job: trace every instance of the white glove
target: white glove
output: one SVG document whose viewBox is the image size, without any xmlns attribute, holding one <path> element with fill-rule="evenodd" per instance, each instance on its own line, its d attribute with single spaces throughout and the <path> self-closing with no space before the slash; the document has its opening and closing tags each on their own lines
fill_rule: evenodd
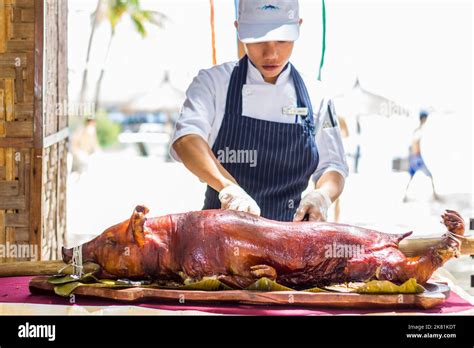
<svg viewBox="0 0 474 348">
<path fill-rule="evenodd" d="M 309 221 L 326 221 L 327 217 L 328 209 L 332 203 L 331 199 L 324 191 L 316 189 L 307 194 L 301 201 L 299 206 L 296 212 L 294 217 L 294 221 L 302 221 L 305 215 L 309 214 Z"/>
<path fill-rule="evenodd" d="M 221 202 L 221 207 L 224 209 L 228 209 L 240 211 L 247 212 L 260 216 L 261 211 L 259 207 L 255 201 L 239 186 L 235 184 L 233 184 L 226 187 L 220 191 L 219 195 L 219 199 Z"/>
</svg>

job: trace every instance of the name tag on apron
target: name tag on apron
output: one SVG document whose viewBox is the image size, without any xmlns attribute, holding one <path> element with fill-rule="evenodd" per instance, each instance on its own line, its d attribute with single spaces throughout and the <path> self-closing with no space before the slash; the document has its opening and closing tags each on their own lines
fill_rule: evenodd
<svg viewBox="0 0 474 348">
<path fill-rule="evenodd" d="M 282 112 L 284 115 L 293 116 L 299 115 L 302 116 L 307 116 L 308 114 L 308 108 L 304 107 L 300 107 L 288 106 L 282 108 Z"/>
</svg>

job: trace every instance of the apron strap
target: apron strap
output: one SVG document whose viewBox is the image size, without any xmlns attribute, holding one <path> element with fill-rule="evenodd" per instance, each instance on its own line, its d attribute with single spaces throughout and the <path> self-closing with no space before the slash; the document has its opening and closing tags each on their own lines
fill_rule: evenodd
<svg viewBox="0 0 474 348">
<path fill-rule="evenodd" d="M 236 114 L 241 115 L 242 113 L 242 93 L 241 93 L 243 86 L 246 82 L 247 71 L 248 67 L 248 58 L 246 54 L 244 57 L 240 59 L 236 66 L 233 70 L 230 81 L 229 87 L 227 93 L 225 112 L 228 115 L 236 113 Z M 232 104 L 236 106 L 236 109 L 232 108 Z"/>
<path fill-rule="evenodd" d="M 301 76 L 295 67 L 293 65 L 291 72 L 294 81 L 297 97 L 298 107 L 304 107 L 308 108 L 308 113 L 306 116 L 302 116 L 303 122 L 305 129 L 305 133 L 315 135 L 316 133 L 314 118 L 313 109 L 310 97 L 304 82 Z"/>
</svg>

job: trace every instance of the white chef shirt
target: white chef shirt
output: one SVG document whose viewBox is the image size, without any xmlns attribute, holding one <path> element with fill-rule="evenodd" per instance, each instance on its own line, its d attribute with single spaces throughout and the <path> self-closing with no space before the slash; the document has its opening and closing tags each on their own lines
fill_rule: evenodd
<svg viewBox="0 0 474 348">
<path fill-rule="evenodd" d="M 198 74 L 193 80 L 186 93 L 186 99 L 180 113 L 171 142 L 170 153 L 173 159 L 180 161 L 179 157 L 172 147 L 175 141 L 186 135 L 194 134 L 200 136 L 212 147 L 216 139 L 224 117 L 228 85 L 229 87 L 232 72 L 238 61 L 217 65 L 211 68 L 200 70 Z M 284 115 L 281 110 L 285 106 L 296 106 L 297 102 L 296 92 L 291 74 L 292 65 L 291 64 L 279 75 L 275 84 L 267 83 L 258 70 L 249 60 L 247 78 L 242 90 L 242 111 L 245 116 L 269 121 L 287 123 L 302 122 L 299 117 Z M 336 115 L 332 101 L 324 96 L 323 89 L 320 82 L 301 76 L 307 88 L 312 104 L 316 129 L 316 142 L 319 154 L 319 164 L 312 178 L 315 183 L 325 172 L 334 171 L 340 173 L 343 177 L 347 177 L 348 171 L 339 126 L 333 127 L 328 109 L 331 108 L 334 119 Z"/>
</svg>

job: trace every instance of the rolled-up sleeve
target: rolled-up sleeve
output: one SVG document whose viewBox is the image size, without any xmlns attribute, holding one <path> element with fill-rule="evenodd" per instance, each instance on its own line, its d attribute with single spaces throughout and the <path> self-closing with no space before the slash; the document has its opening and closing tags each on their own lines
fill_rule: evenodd
<svg viewBox="0 0 474 348">
<path fill-rule="evenodd" d="M 327 99 L 322 101 L 318 116 L 318 124 L 316 136 L 316 140 L 319 156 L 319 163 L 317 168 L 312 177 L 313 181 L 316 183 L 321 177 L 325 173 L 332 171 L 340 173 L 345 178 L 348 176 L 349 172 L 344 150 L 341 133 L 335 110 L 334 105 L 331 99 Z"/>
<path fill-rule="evenodd" d="M 175 161 L 180 161 L 178 154 L 173 150 L 173 145 L 176 141 L 184 136 L 192 134 L 199 135 L 206 141 L 208 141 L 216 111 L 215 106 L 215 93 L 209 72 L 205 70 L 201 70 L 193 80 L 186 92 L 186 99 L 180 112 L 170 144 L 170 155 Z"/>
</svg>

